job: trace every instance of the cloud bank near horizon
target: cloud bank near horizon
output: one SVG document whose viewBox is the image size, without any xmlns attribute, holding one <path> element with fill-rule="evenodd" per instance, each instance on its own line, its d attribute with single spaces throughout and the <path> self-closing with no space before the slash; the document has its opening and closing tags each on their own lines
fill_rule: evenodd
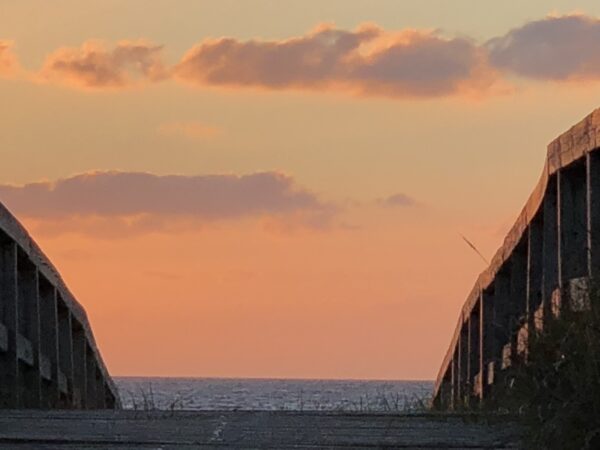
<svg viewBox="0 0 600 450">
<path fill-rule="evenodd" d="M 278 172 L 262 172 L 245 175 L 204 175 L 192 176 L 170 175 L 163 176 L 140 172 L 90 172 L 51 182 L 40 182 L 25 184 L 20 186 L 0 185 L 0 200 L 19 216 L 45 222 L 49 232 L 60 230 L 96 233 L 104 226 L 113 228 L 112 233 L 127 234 L 152 231 L 171 231 L 181 229 L 201 227 L 209 223 L 253 218 L 294 222 L 298 227 L 311 228 L 326 228 L 337 208 L 322 201 L 317 195 L 298 185 L 292 177 Z"/>
<path fill-rule="evenodd" d="M 37 233 L 53 236 L 71 232 L 101 238 L 122 238 L 153 232 L 171 233 L 202 229 L 209 225 L 235 223 L 246 220 L 259 220 L 264 230 L 279 234 L 302 230 L 352 229 L 356 227 L 343 222 L 342 216 L 348 207 L 339 204 L 325 201 L 314 192 L 298 184 L 294 178 L 281 172 L 269 171 L 238 175 L 229 174 L 181 175 L 158 175 L 144 172 L 92 171 L 53 181 L 32 182 L 20 185 L 0 184 L 0 201 L 19 217 L 32 222 Z M 383 208 L 411 208 L 419 204 L 414 198 L 404 193 L 397 193 L 368 204 Z"/>
<path fill-rule="evenodd" d="M 48 55 L 41 70 L 32 78 L 88 90 L 122 89 L 167 80 L 204 88 L 327 91 L 347 93 L 352 95 L 400 98 L 429 98 L 463 95 L 490 95 L 506 86 L 507 78 L 514 77 L 539 81 L 567 82 L 575 80 L 600 81 L 600 53 L 596 47 L 600 34 L 600 19 L 580 14 L 548 17 L 530 22 L 510 30 L 505 34 L 482 43 L 462 36 L 449 37 L 437 31 L 408 29 L 398 31 L 386 30 L 373 24 L 364 24 L 350 31 L 323 24 L 303 35 L 281 40 L 241 40 L 230 37 L 204 39 L 189 49 L 177 63 L 169 65 L 163 61 L 162 46 L 143 41 L 121 41 L 112 47 L 97 41 L 87 41 L 77 48 L 59 48 Z M 17 63 L 8 41 L 0 41 L 0 74 Z"/>
</svg>

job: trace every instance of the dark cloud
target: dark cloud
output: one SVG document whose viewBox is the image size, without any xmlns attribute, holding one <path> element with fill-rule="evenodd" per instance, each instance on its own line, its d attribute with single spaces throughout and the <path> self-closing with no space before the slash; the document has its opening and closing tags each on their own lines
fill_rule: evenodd
<svg viewBox="0 0 600 450">
<path fill-rule="evenodd" d="M 267 172 L 244 175 L 161 176 L 145 173 L 117 172 L 95 172 L 75 176 L 53 182 L 32 183 L 20 186 L 0 185 L 0 199 L 19 216 L 52 221 L 67 220 L 97 227 L 112 226 L 120 235 L 125 231 L 150 231 L 160 229 L 174 229 L 181 225 L 180 219 L 197 225 L 211 221 L 236 219 L 250 217 L 302 217 L 308 223 L 316 217 L 329 217 L 333 211 L 332 207 L 321 202 L 316 195 L 296 185 L 291 177 L 275 172 Z"/>
<path fill-rule="evenodd" d="M 600 79 L 600 20 L 582 15 L 571 15 L 559 17 L 549 17 L 541 20 L 529 22 L 521 27 L 513 29 L 503 36 L 490 40 L 485 46 L 488 50 L 491 64 L 502 70 L 521 76 L 541 80 Z"/>
<path fill-rule="evenodd" d="M 402 193 L 398 193 L 390 196 L 384 199 L 379 200 L 379 203 L 385 206 L 390 207 L 407 207 L 416 206 L 416 201 L 412 198 L 407 195 Z"/>
<path fill-rule="evenodd" d="M 161 60 L 162 47 L 149 44 L 143 41 L 137 42 L 122 41 L 110 50 L 99 42 L 89 41 L 78 48 L 62 48 L 55 51 L 47 57 L 41 72 L 41 77 L 46 80 L 55 81 L 77 87 L 93 89 L 112 88 L 124 88 L 141 81 L 158 81 L 168 77 L 168 73 Z"/>
<path fill-rule="evenodd" d="M 256 87 L 270 89 L 298 88 L 307 89 L 340 89 L 368 95 L 413 96 L 433 96 L 453 94 L 465 91 L 484 89 L 492 83 L 494 77 L 486 67 L 484 54 L 472 41 L 461 38 L 446 38 L 432 32 L 409 30 L 397 33 L 390 33 L 370 24 L 353 31 L 346 31 L 323 25 L 305 36 L 279 41 L 241 41 L 231 38 L 203 41 L 186 53 L 174 70 L 177 77 L 196 84 L 237 87 Z"/>
</svg>

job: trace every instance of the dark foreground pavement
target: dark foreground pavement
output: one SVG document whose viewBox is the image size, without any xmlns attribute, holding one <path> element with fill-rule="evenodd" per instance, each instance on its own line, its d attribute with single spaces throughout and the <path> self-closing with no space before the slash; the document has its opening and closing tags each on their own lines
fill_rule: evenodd
<svg viewBox="0 0 600 450">
<path fill-rule="evenodd" d="M 475 420 L 454 415 L 404 415 L 357 413 L 299 412 L 235 412 L 95 411 L 8 411 L 0 411 L 0 449 L 23 450 L 69 449 L 74 450 L 103 449 L 214 449 L 230 448 L 283 449 L 354 449 L 358 448 L 403 449 L 496 449 L 517 448 L 516 427 L 504 422 L 494 420 L 492 425 L 482 418 Z"/>
</svg>

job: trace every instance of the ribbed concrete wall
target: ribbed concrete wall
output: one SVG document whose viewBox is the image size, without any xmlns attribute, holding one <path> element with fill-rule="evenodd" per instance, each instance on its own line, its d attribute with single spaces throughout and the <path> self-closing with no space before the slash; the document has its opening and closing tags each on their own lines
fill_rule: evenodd
<svg viewBox="0 0 600 450">
<path fill-rule="evenodd" d="M 439 372 L 434 393 L 434 403 L 441 408 L 455 408 L 470 405 L 485 399 L 501 376 L 503 370 L 527 352 L 528 334 L 565 308 L 585 309 L 587 292 L 592 279 L 599 277 L 600 268 L 600 108 L 549 144 L 546 162 L 541 178 L 503 244 L 495 255 L 489 268 L 479 276 L 461 311 L 454 335 Z"/>
<path fill-rule="evenodd" d="M 0 408 L 70 408 L 83 409 L 120 408 L 120 402 L 116 388 L 108 373 L 95 342 L 86 313 L 67 288 L 57 271 L 26 231 L 4 206 L 0 205 Z"/>
</svg>

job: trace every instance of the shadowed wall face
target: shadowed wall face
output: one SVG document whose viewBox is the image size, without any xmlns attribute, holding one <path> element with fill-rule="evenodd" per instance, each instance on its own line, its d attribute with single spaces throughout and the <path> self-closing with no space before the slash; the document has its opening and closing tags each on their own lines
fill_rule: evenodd
<svg viewBox="0 0 600 450">
<path fill-rule="evenodd" d="M 79 408 L 98 409 L 121 407 L 118 394 L 94 343 L 92 333 L 84 311 L 74 299 L 51 264 L 17 221 L 1 206 L 0 215 L 0 280 L 1 284 L 0 299 L 0 408 L 25 409 Z M 78 317 L 77 321 L 70 320 L 74 316 Z"/>
</svg>

